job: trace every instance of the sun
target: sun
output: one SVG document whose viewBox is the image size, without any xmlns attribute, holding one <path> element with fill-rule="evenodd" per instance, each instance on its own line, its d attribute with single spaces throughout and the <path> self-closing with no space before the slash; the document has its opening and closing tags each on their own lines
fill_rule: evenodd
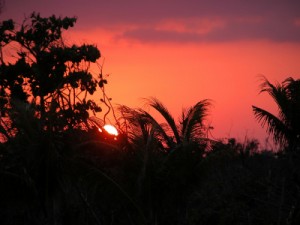
<svg viewBox="0 0 300 225">
<path fill-rule="evenodd" d="M 116 136 L 118 136 L 118 132 L 116 128 L 112 125 L 106 124 L 103 128 L 110 134 Z"/>
</svg>

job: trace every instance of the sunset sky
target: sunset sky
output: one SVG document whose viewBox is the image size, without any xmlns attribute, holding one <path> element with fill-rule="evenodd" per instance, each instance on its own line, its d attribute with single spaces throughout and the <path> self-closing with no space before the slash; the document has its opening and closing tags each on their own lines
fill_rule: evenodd
<svg viewBox="0 0 300 225">
<path fill-rule="evenodd" d="M 33 11 L 40 12 L 42 16 L 49 16 L 53 14 L 60 16 L 77 16 L 78 20 L 74 28 L 64 34 L 65 40 L 69 43 L 90 43 L 98 46 L 105 60 L 104 73 L 109 74 L 107 92 L 115 104 L 123 104 L 133 107 L 139 107 L 143 105 L 142 98 L 154 96 L 161 100 L 170 110 L 176 119 L 179 115 L 182 108 L 190 106 L 203 99 L 213 99 L 213 104 L 209 121 L 214 128 L 212 133 L 214 137 L 219 138 L 235 137 L 242 142 L 246 135 L 250 138 L 257 138 L 262 142 L 266 136 L 265 132 L 255 120 L 252 111 L 251 105 L 255 105 L 276 113 L 275 105 L 267 94 L 259 94 L 260 75 L 264 75 L 272 82 L 281 82 L 286 78 L 291 76 L 296 79 L 300 79 L 300 0 L 160 0 L 71 0 L 6 0 L 0 16 L 0 20 L 12 18 L 20 22 Z"/>
</svg>

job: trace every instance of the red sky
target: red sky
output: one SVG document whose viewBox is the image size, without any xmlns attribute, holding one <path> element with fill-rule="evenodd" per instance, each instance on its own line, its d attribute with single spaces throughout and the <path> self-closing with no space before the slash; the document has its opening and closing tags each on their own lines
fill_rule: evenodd
<svg viewBox="0 0 300 225">
<path fill-rule="evenodd" d="M 214 128 L 213 135 L 218 138 L 235 137 L 242 141 L 246 135 L 250 138 L 257 138 L 262 142 L 266 136 L 265 132 L 255 120 L 252 112 L 251 105 L 255 105 L 276 113 L 276 108 L 270 97 L 265 94 L 259 94 L 259 75 L 264 75 L 272 82 L 280 82 L 289 76 L 300 79 L 300 0 L 230 0 L 226 1 L 210 0 L 154 0 L 150 1 L 136 0 L 84 0 L 6 0 L 4 7 L 0 16 L 0 20 L 12 18 L 20 22 L 33 11 L 40 12 L 42 16 L 48 16 L 54 14 L 58 16 L 77 16 L 78 20 L 75 27 L 64 35 L 67 42 L 80 44 L 85 42 L 97 44 L 105 60 L 104 73 L 109 74 L 107 92 L 113 99 L 113 103 L 127 105 L 133 107 L 139 107 L 143 105 L 142 98 L 154 96 L 161 100 L 177 118 L 182 108 L 190 106 L 200 100 L 208 98 L 213 100 L 213 106 L 209 120 Z"/>
</svg>

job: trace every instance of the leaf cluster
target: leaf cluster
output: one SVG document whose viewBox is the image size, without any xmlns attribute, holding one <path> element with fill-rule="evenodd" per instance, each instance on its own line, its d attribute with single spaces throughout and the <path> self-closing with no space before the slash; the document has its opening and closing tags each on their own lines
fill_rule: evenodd
<svg viewBox="0 0 300 225">
<path fill-rule="evenodd" d="M 101 111 L 101 107 L 89 97 L 95 93 L 97 86 L 103 85 L 103 80 L 100 81 L 89 72 L 90 63 L 95 63 L 101 56 L 100 52 L 96 46 L 88 44 L 67 46 L 64 42 L 62 35 L 63 31 L 73 27 L 77 19 L 68 17 L 62 18 L 54 16 L 46 17 L 41 17 L 40 14 L 33 12 L 28 19 L 27 17 L 20 26 L 16 26 L 15 22 L 11 20 L 0 22 L 0 30 L 1 52 L 5 51 L 14 57 L 13 60 L 6 55 L 1 54 L 0 77 L 0 102 L 3 115 L 8 116 L 8 110 L 12 110 L 12 101 L 18 101 L 29 104 L 35 108 L 37 117 L 44 121 L 45 127 L 47 129 L 61 130 L 67 127 L 73 127 L 87 120 L 89 112 L 97 112 Z"/>
</svg>

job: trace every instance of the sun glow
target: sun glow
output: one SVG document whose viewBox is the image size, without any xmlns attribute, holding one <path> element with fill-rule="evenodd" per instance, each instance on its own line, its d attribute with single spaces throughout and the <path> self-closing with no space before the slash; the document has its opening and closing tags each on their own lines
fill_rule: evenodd
<svg viewBox="0 0 300 225">
<path fill-rule="evenodd" d="M 106 124 L 103 128 L 110 134 L 116 136 L 118 136 L 118 132 L 116 128 L 112 125 Z"/>
</svg>

